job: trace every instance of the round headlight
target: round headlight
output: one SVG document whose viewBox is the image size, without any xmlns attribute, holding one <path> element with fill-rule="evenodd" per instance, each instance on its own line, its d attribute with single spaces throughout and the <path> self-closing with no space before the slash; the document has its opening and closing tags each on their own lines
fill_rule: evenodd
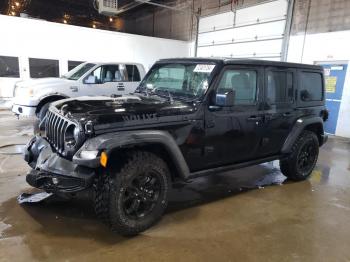
<svg viewBox="0 0 350 262">
<path fill-rule="evenodd" d="M 77 144 L 79 136 L 79 131 L 80 130 L 76 131 L 77 127 L 75 125 L 71 125 L 66 129 L 65 138 L 65 143 L 67 147 L 72 148 Z"/>
</svg>

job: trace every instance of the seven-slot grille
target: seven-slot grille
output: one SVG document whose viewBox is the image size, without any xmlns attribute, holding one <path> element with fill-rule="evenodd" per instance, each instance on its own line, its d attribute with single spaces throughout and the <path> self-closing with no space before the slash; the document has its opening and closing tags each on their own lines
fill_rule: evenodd
<svg viewBox="0 0 350 262">
<path fill-rule="evenodd" d="M 46 136 L 48 140 L 51 144 L 59 153 L 63 153 L 64 152 L 65 144 L 65 134 L 68 127 L 72 125 L 75 126 L 75 124 L 62 116 L 49 110 L 46 116 L 47 120 L 46 123 Z"/>
</svg>

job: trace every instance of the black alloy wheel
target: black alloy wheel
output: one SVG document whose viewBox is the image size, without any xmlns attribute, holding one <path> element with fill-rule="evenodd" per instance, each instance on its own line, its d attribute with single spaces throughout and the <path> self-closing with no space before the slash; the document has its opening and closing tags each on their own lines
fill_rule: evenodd
<svg viewBox="0 0 350 262">
<path fill-rule="evenodd" d="M 129 184 L 125 188 L 124 194 L 122 195 L 123 209 L 126 216 L 131 219 L 140 219 L 146 216 L 151 213 L 154 208 L 159 200 L 160 193 L 161 190 L 159 174 L 151 171 L 151 172 L 145 174 L 141 174 L 131 180 Z"/>
<path fill-rule="evenodd" d="M 313 166 L 315 161 L 317 157 L 318 151 L 315 144 L 312 140 L 309 140 L 308 142 L 303 145 L 300 151 L 297 160 L 297 167 L 302 173 L 306 174 L 312 171 Z"/>
</svg>

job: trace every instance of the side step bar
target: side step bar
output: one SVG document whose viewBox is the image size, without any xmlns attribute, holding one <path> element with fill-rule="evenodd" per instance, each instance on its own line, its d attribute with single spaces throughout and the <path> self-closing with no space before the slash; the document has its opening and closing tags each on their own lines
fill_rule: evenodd
<svg viewBox="0 0 350 262">
<path fill-rule="evenodd" d="M 204 170 L 198 171 L 191 173 L 188 179 L 192 179 L 209 175 L 216 173 L 232 170 L 246 167 L 259 164 L 276 160 L 281 159 L 281 155 L 274 155 L 276 156 L 271 156 L 269 157 L 256 160 L 252 160 L 247 162 L 230 165 L 223 166 Z"/>
</svg>

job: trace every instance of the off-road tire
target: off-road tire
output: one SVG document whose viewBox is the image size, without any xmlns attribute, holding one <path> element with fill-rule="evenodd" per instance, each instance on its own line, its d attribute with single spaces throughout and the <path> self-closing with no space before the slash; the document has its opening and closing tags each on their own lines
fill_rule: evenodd
<svg viewBox="0 0 350 262">
<path fill-rule="evenodd" d="M 310 175 L 316 164 L 318 156 L 319 150 L 319 142 L 317 137 L 315 133 L 310 131 L 304 130 L 294 144 L 289 155 L 286 159 L 280 160 L 280 168 L 282 173 L 289 179 L 295 181 L 301 181 L 307 179 Z M 302 151 L 306 145 L 313 145 L 314 153 L 315 155 L 310 159 L 313 160 L 309 162 L 309 166 L 305 170 L 301 169 L 298 165 L 298 160 L 300 160 L 301 155 Z"/>
<path fill-rule="evenodd" d="M 96 179 L 93 186 L 94 190 L 94 205 L 97 216 L 110 226 L 112 230 L 122 235 L 127 236 L 135 235 L 147 229 L 160 220 L 167 206 L 168 200 L 168 193 L 170 186 L 170 173 L 167 164 L 159 157 L 152 153 L 143 151 L 133 151 L 128 153 L 124 162 L 118 166 L 112 165 L 107 168 L 105 172 L 101 173 Z M 155 174 L 159 180 L 159 192 L 157 200 L 154 205 L 153 209 L 142 218 L 131 219 L 125 211 L 125 204 L 123 204 L 123 199 L 131 181 L 138 177 L 148 176 L 149 173 Z"/>
<path fill-rule="evenodd" d="M 48 103 L 44 104 L 40 109 L 37 115 L 37 116 L 40 121 L 41 122 L 44 118 L 45 117 L 47 112 L 50 105 L 49 101 Z"/>
</svg>

